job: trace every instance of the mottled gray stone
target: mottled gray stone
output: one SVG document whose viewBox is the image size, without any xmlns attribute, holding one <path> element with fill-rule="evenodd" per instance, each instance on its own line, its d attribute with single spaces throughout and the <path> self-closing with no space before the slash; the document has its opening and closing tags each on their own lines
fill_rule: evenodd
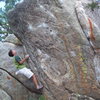
<svg viewBox="0 0 100 100">
<path fill-rule="evenodd" d="M 11 100 L 11 98 L 6 92 L 1 89 L 0 90 L 0 100 Z"/>
<path fill-rule="evenodd" d="M 20 41 L 18 39 L 14 34 L 10 34 L 5 38 L 4 42 L 7 42 L 12 43 L 16 45 L 22 45 Z"/>
</svg>

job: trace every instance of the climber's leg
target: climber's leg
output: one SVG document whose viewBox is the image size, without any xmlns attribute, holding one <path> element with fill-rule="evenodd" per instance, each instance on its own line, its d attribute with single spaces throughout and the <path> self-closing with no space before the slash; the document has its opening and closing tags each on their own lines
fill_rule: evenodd
<svg viewBox="0 0 100 100">
<path fill-rule="evenodd" d="M 39 83 L 36 77 L 32 71 L 30 69 L 26 68 L 23 68 L 16 72 L 16 75 L 19 74 L 21 74 L 25 76 L 29 79 L 32 78 L 33 82 L 35 85 L 37 89 L 42 89 L 44 87 L 41 85 L 39 85 Z"/>
<path fill-rule="evenodd" d="M 40 87 L 38 86 L 38 82 L 35 75 L 33 75 L 32 78 L 34 85 L 35 83 L 36 88 Z"/>
<path fill-rule="evenodd" d="M 42 89 L 44 87 L 41 85 L 39 85 L 39 83 L 35 75 L 33 75 L 32 78 L 35 85 L 37 89 Z"/>
</svg>

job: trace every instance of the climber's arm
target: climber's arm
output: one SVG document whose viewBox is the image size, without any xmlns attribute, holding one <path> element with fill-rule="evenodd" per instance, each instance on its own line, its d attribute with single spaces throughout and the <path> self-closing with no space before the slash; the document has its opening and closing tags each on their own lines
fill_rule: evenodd
<svg viewBox="0 0 100 100">
<path fill-rule="evenodd" d="M 17 63 L 22 64 L 26 61 L 26 58 L 23 58 L 22 60 Z"/>
<path fill-rule="evenodd" d="M 23 64 L 29 57 L 29 55 L 26 55 L 25 58 L 21 59 L 18 55 L 15 59 L 19 64 Z"/>
</svg>

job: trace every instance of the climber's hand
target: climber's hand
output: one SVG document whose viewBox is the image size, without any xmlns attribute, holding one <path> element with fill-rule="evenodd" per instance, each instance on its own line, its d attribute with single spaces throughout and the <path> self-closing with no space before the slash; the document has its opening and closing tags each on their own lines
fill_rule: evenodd
<svg viewBox="0 0 100 100">
<path fill-rule="evenodd" d="M 26 55 L 25 58 L 28 59 L 29 57 L 29 55 Z"/>
</svg>

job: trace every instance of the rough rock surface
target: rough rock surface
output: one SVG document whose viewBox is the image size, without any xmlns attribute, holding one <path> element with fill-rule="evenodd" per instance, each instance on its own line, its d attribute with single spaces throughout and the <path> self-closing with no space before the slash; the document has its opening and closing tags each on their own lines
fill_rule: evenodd
<svg viewBox="0 0 100 100">
<path fill-rule="evenodd" d="M 1 89 L 0 90 L 0 100 L 11 100 L 11 98 L 6 92 Z"/>
<path fill-rule="evenodd" d="M 96 48 L 100 48 L 100 28 L 99 30 L 100 25 L 99 16 L 100 12 L 99 14 L 100 10 L 99 12 L 100 9 L 96 9 L 96 7 L 94 11 L 92 11 L 88 8 L 85 6 L 88 6 L 89 3 L 92 3 L 90 2 L 88 3 L 89 0 L 85 0 L 88 1 L 84 3 L 84 1 L 81 3 L 77 3 L 79 4 L 77 5 L 81 7 L 78 7 L 81 11 L 78 12 L 82 12 L 81 13 L 80 15 L 82 15 L 83 12 L 83 16 L 85 17 L 79 16 L 81 17 L 78 19 L 82 19 L 80 20 L 84 22 L 81 22 L 82 26 L 83 26 L 84 23 L 85 28 L 83 27 L 84 30 L 87 31 L 88 34 L 90 32 L 90 28 L 88 27 L 90 27 L 89 23 L 88 18 L 92 20 L 91 21 L 93 26 L 93 32 L 95 37 L 95 41 L 92 41 L 92 42 L 95 47 Z M 85 9 L 82 9 L 83 8 Z"/>
<path fill-rule="evenodd" d="M 92 19 L 89 19 L 91 18 L 87 15 L 86 15 L 85 11 L 86 12 L 83 8 L 81 1 L 78 1 L 76 4 L 76 10 L 77 16 L 79 20 L 81 26 L 83 30 L 85 35 L 86 35 L 87 38 L 92 31 L 93 33 L 95 38 L 95 40 L 91 40 L 90 43 L 92 47 L 93 45 L 93 48 L 96 48 L 94 50 L 96 53 L 94 57 L 94 63 L 96 75 L 97 80 L 100 82 L 100 67 L 99 69 L 100 61 L 100 49 L 99 51 L 100 47 L 100 31 L 98 27 L 94 22 Z M 92 20 L 91 21 L 92 24 L 93 30 L 91 31 L 89 21 L 88 19 Z"/>
<path fill-rule="evenodd" d="M 93 98 L 98 99 L 100 98 L 100 91 L 99 86 L 96 81 L 93 60 L 94 57 L 92 49 L 91 49 L 87 40 L 83 33 L 79 23 L 78 22 L 75 12 L 75 4 L 76 0 L 68 0 L 70 1 L 64 0 L 33 0 L 25 0 L 24 2 L 17 5 L 15 9 L 10 12 L 8 16 L 10 25 L 15 34 L 25 46 L 27 51 L 30 55 L 30 59 L 29 64 L 32 70 L 38 75 L 44 86 L 44 93 L 46 97 L 49 100 L 68 100 L 71 95 L 71 93 L 75 93 L 82 94 L 93 97 Z"/>
<path fill-rule="evenodd" d="M 70 96 L 69 100 L 95 100 L 93 98 L 89 97 L 88 97 L 85 95 L 81 95 L 73 93 L 72 95 L 71 93 L 71 98 Z"/>
<path fill-rule="evenodd" d="M 17 45 L 21 45 L 21 42 L 17 39 L 19 38 L 15 38 L 17 37 L 13 34 L 9 34 L 5 39 L 4 42 L 12 43 L 13 44 Z"/>
<path fill-rule="evenodd" d="M 92 10 L 86 6 L 90 3 L 92 3 L 92 0 L 87 0 L 82 0 L 82 3 L 83 5 L 87 15 L 91 18 L 92 18 L 92 19 L 98 26 L 99 28 L 100 26 L 100 20 L 99 22 L 100 14 L 100 8 L 95 8 L 94 11 L 90 11 Z M 100 7 L 100 3 L 98 3 L 99 5 Z M 93 1 L 97 1 L 95 0 L 93 0 Z M 98 0 L 98 1 L 99 1 L 100 0 Z"/>
</svg>

